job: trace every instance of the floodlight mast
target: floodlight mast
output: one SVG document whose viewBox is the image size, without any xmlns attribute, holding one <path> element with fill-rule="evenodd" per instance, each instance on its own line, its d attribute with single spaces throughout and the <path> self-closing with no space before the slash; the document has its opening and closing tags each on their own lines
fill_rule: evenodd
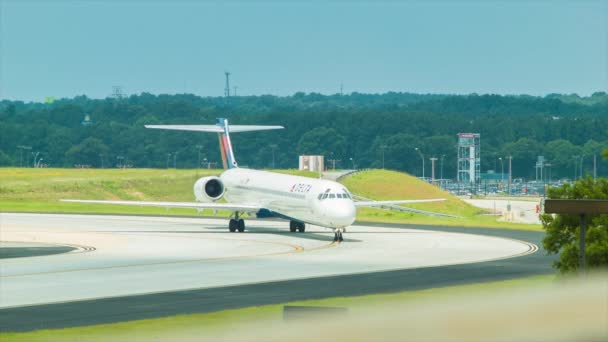
<svg viewBox="0 0 608 342">
<path fill-rule="evenodd" d="M 420 149 L 417 146 L 415 149 L 419 154 L 421 158 L 422 162 L 422 180 L 426 179 L 425 178 L 425 163 L 424 156 Z"/>
<path fill-rule="evenodd" d="M 226 82 L 225 87 L 225 92 L 224 94 L 226 98 L 230 97 L 230 89 L 229 78 L 231 73 L 227 71 L 223 72 L 225 73 Z"/>
<path fill-rule="evenodd" d="M 380 147 L 382 151 L 382 169 L 385 169 L 385 151 L 387 147 L 387 145 L 381 145 Z"/>
<path fill-rule="evenodd" d="M 30 146 L 20 145 L 16 147 L 19 149 L 20 149 L 20 167 L 23 167 L 23 150 L 30 150 L 33 148 Z M 29 162 L 29 157 L 28 160 Z"/>
</svg>

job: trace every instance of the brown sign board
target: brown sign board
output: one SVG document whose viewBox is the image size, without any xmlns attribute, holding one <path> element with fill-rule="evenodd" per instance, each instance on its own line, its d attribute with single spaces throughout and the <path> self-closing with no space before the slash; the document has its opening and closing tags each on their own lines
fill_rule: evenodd
<svg viewBox="0 0 608 342">
<path fill-rule="evenodd" d="M 544 199 L 544 213 L 569 214 L 608 214 L 608 200 L 575 199 Z"/>
</svg>

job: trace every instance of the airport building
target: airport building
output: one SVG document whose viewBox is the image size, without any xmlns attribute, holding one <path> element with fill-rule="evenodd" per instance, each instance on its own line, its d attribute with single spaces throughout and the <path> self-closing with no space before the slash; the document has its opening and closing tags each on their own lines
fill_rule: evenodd
<svg viewBox="0 0 608 342">
<path fill-rule="evenodd" d="M 305 170 L 313 172 L 321 172 L 325 170 L 324 163 L 324 156 L 320 155 L 300 155 L 299 158 L 299 170 Z"/>
</svg>

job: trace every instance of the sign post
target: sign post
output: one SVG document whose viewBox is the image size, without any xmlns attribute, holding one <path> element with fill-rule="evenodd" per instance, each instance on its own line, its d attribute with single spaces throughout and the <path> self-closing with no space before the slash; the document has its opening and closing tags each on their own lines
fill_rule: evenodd
<svg viewBox="0 0 608 342">
<path fill-rule="evenodd" d="M 575 199 L 544 199 L 541 206 L 544 208 L 544 213 L 567 214 L 575 214 L 580 215 L 579 244 L 579 272 L 584 274 L 586 265 L 585 254 L 585 241 L 588 215 L 593 214 L 608 214 L 608 200 L 597 200 Z"/>
</svg>

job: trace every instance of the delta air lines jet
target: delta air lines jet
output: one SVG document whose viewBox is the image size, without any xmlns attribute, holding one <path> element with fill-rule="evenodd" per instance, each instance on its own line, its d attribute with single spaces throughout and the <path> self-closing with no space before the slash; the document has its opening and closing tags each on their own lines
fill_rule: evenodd
<svg viewBox="0 0 608 342">
<path fill-rule="evenodd" d="M 222 160 L 225 171 L 218 176 L 209 176 L 198 179 L 195 183 L 193 189 L 196 202 L 109 201 L 89 200 L 62 200 L 66 202 L 77 202 L 122 205 L 165 207 L 222 210 L 231 211 L 228 228 L 230 232 L 245 232 L 245 222 L 242 217 L 245 213 L 261 218 L 276 217 L 290 221 L 290 232 L 305 232 L 305 223 L 333 229 L 334 233 L 334 241 L 342 241 L 344 229 L 355 221 L 357 207 L 367 206 L 372 207 L 389 207 L 397 204 L 441 201 L 445 199 L 378 201 L 353 201 L 353 197 L 343 184 L 332 181 L 249 169 L 239 168 L 231 146 L 230 133 L 265 130 L 282 129 L 282 126 L 257 126 L 229 125 L 227 119 L 219 118 L 216 125 L 146 125 L 145 128 L 218 133 Z"/>
</svg>

